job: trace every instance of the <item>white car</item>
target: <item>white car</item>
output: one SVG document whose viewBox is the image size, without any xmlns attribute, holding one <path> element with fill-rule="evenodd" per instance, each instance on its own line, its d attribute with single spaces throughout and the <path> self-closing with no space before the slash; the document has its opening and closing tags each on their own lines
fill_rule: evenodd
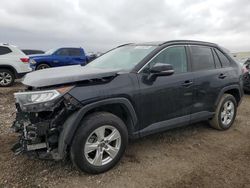
<svg viewBox="0 0 250 188">
<path fill-rule="evenodd" d="M 5 87 L 10 86 L 14 83 L 15 79 L 21 78 L 21 77 L 32 70 L 29 65 L 29 57 L 27 56 L 20 50 L 15 46 L 7 44 L 0 44 L 0 87 Z"/>
</svg>

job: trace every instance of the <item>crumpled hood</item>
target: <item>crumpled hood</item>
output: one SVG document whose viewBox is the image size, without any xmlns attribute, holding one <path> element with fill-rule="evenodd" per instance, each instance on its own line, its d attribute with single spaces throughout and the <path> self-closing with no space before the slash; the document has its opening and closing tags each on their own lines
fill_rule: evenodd
<svg viewBox="0 0 250 188">
<path fill-rule="evenodd" d="M 105 77 L 114 76 L 117 74 L 119 70 L 114 69 L 110 70 L 104 69 L 99 69 L 90 67 L 86 67 L 78 65 L 73 65 L 75 66 L 66 66 L 62 67 L 39 70 L 26 74 L 22 82 L 25 85 L 35 87 L 40 87 L 51 86 L 55 85 L 71 83 L 79 81 L 102 78 Z"/>
</svg>

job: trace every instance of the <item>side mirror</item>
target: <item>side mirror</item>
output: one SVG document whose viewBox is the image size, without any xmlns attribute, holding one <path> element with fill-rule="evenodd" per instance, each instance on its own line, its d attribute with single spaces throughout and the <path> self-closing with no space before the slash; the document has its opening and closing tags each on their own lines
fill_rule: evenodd
<svg viewBox="0 0 250 188">
<path fill-rule="evenodd" d="M 173 74 L 174 72 L 173 66 L 169 64 L 157 63 L 150 69 L 150 73 L 155 75 L 158 76 L 168 76 Z"/>
<path fill-rule="evenodd" d="M 159 76 L 168 76 L 173 74 L 174 72 L 173 66 L 169 64 L 157 63 L 149 70 L 150 73 L 148 77 L 149 80 L 153 81 Z"/>
</svg>

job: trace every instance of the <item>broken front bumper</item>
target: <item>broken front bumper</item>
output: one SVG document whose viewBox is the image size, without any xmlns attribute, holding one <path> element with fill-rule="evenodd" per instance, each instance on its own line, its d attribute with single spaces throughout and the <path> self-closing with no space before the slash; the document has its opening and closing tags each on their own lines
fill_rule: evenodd
<svg viewBox="0 0 250 188">
<path fill-rule="evenodd" d="M 59 138 L 61 133 L 63 129 L 63 125 L 67 118 L 71 114 L 82 106 L 73 98 L 69 95 L 65 95 L 62 99 L 58 101 L 56 105 L 48 111 L 30 112 L 23 112 L 18 104 L 16 104 L 17 113 L 16 114 L 16 119 L 11 127 L 15 130 L 14 131 L 20 134 L 18 142 L 13 146 L 12 150 L 17 154 L 23 153 L 27 154 L 32 157 L 36 157 L 44 159 L 53 159 L 58 160 L 62 158 L 58 157 L 58 152 Z"/>
</svg>

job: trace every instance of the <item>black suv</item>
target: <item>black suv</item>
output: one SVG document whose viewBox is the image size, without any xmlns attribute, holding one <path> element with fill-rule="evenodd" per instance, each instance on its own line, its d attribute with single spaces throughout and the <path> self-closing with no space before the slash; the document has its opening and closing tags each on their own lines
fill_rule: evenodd
<svg viewBox="0 0 250 188">
<path fill-rule="evenodd" d="M 151 134 L 205 120 L 209 121 L 211 126 L 219 130 L 225 130 L 231 127 L 235 119 L 236 113 L 242 97 L 242 72 L 237 63 L 220 47 L 213 43 L 183 40 L 158 43 L 126 44 L 114 49 L 96 59 L 84 67 L 80 65 L 41 70 L 27 74 L 22 82 L 28 87 L 24 92 L 15 93 L 17 113 L 16 120 L 13 125 L 16 131 L 20 133 L 20 139 L 13 149 L 16 153 L 25 153 L 45 159 L 63 160 L 69 154 L 74 164 L 82 170 L 89 173 L 99 173 L 109 170 L 119 161 L 125 150 L 129 139 L 138 138 Z"/>
</svg>

